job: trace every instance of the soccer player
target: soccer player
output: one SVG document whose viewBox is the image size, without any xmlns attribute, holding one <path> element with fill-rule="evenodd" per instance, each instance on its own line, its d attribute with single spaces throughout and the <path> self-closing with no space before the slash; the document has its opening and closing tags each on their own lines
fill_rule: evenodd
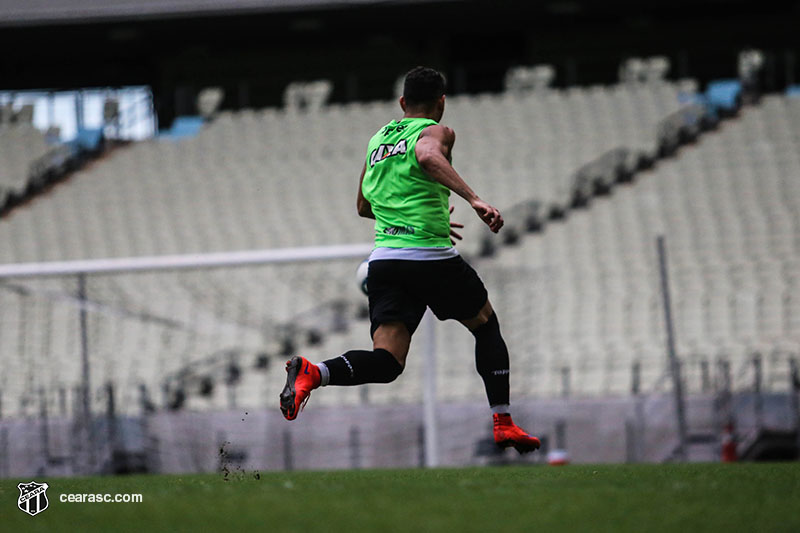
<svg viewBox="0 0 800 533">
<path fill-rule="evenodd" d="M 451 190 L 467 201 L 481 220 L 496 234 L 505 223 L 498 210 L 481 199 L 467 184 L 451 165 L 451 155 L 455 139 L 454 130 L 439 124 L 445 108 L 445 80 L 442 74 L 432 68 L 416 67 L 406 74 L 403 95 L 399 101 L 404 114 L 400 121 L 393 120 L 377 132 L 369 142 L 357 197 L 357 211 L 360 216 L 375 220 L 375 247 L 370 256 L 367 281 L 373 351 L 354 350 L 315 365 L 302 357 L 294 357 L 287 362 L 287 382 L 280 396 L 280 407 L 286 419 L 295 420 L 315 388 L 331 385 L 346 386 L 392 382 L 403 372 L 411 338 L 428 306 L 439 320 L 454 319 L 459 321 L 475 336 L 475 357 L 477 370 L 483 380 L 493 417 L 494 439 L 499 447 L 515 447 L 521 454 L 539 448 L 541 442 L 514 424 L 509 413 L 509 355 L 485 287 L 473 268 L 465 262 L 456 250 L 452 238 L 462 238 L 452 229 L 464 226 L 450 222 L 449 194 Z"/>
</svg>

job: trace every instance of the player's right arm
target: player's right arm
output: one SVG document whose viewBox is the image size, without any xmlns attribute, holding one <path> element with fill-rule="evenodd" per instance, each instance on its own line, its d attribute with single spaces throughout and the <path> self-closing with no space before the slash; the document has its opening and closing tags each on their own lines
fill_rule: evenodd
<svg viewBox="0 0 800 533">
<path fill-rule="evenodd" d="M 455 132 L 450 128 L 438 124 L 430 126 L 421 132 L 415 147 L 415 152 L 417 159 L 425 173 L 433 179 L 445 186 L 466 200 L 483 222 L 487 224 L 492 232 L 497 233 L 504 223 L 502 216 L 496 208 L 480 199 L 477 195 L 461 177 L 452 166 L 450 162 L 452 148 L 455 141 Z"/>
</svg>

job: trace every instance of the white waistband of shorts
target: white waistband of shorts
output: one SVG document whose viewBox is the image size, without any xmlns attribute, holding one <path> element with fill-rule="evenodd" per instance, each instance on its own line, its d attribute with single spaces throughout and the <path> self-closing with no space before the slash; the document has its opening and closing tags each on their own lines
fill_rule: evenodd
<svg viewBox="0 0 800 533">
<path fill-rule="evenodd" d="M 375 247 L 371 253 L 368 261 L 390 259 L 403 260 L 426 261 L 449 259 L 460 256 L 458 252 L 454 247 L 417 247 L 401 248 Z"/>
</svg>

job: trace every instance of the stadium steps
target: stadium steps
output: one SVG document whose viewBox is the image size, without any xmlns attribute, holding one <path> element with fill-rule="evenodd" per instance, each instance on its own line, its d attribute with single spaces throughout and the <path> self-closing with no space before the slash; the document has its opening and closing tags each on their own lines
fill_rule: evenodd
<svg viewBox="0 0 800 533">
<path fill-rule="evenodd" d="M 84 169 L 88 170 L 110 157 L 115 151 L 123 148 L 130 143 L 126 141 L 115 141 L 111 143 L 106 143 L 104 149 L 89 156 L 84 155 L 80 158 L 70 158 L 58 172 L 53 173 L 40 183 L 34 186 L 27 185 L 24 190 L 21 190 L 0 207 L 0 224 L 4 218 L 11 217 L 15 211 L 30 207 L 32 203 L 45 198 L 49 195 L 57 193 L 56 189 L 74 177 L 79 170 Z"/>
<path fill-rule="evenodd" d="M 610 197 L 600 198 L 587 209 L 569 214 L 564 221 L 546 226 L 541 234 L 524 237 L 516 246 L 502 248 L 498 258 L 483 260 L 478 269 L 485 274 L 496 265 L 530 270 L 529 283 L 547 287 L 546 303 L 540 303 L 543 294 L 521 284 L 520 291 L 531 305 L 548 309 L 572 325 L 572 334 L 558 334 L 558 323 L 532 332 L 541 338 L 509 340 L 517 354 L 532 345 L 545 352 L 582 355 L 559 356 L 559 365 L 572 360 L 591 374 L 591 364 L 581 363 L 581 359 L 619 360 L 619 354 L 633 350 L 633 362 L 652 350 L 657 367 L 663 367 L 663 330 L 654 257 L 654 234 L 664 232 L 667 237 L 680 356 L 685 360 L 685 375 L 690 391 L 699 391 L 702 385 L 701 366 L 714 364 L 721 357 L 734 361 L 740 375 L 755 350 L 767 355 L 771 390 L 786 390 L 788 357 L 797 357 L 798 329 L 791 323 L 794 281 L 792 265 L 796 264 L 798 226 L 790 221 L 797 195 L 778 192 L 784 187 L 792 187 L 792 162 L 759 181 L 760 192 L 753 189 L 763 158 L 756 155 L 774 145 L 785 146 L 788 131 L 778 117 L 792 117 L 794 103 L 778 97 L 767 97 L 761 107 L 745 108 L 740 117 L 724 122 L 718 130 L 643 173 L 632 184 L 620 186 Z M 775 131 L 757 145 L 749 137 L 763 132 L 765 120 L 776 121 Z M 614 379 L 607 369 L 601 381 L 620 379 L 630 382 L 630 373 L 624 370 Z M 618 390 L 624 387 L 594 384 L 582 390 Z M 596 319 L 585 312 L 598 308 L 604 324 L 598 329 Z M 603 300 L 610 290 L 620 293 L 611 303 Z M 546 381 L 559 382 L 557 366 Z M 618 303 L 622 298 L 623 316 L 610 305 Z M 736 388 L 749 385 L 737 377 Z M 640 303 L 639 312 L 627 307 Z M 498 301 L 504 317 L 509 314 Z"/>
<path fill-rule="evenodd" d="M 333 107 L 317 115 L 285 113 L 277 110 L 224 113 L 196 138 L 174 143 L 149 142 L 133 145 L 81 174 L 63 188 L 0 223 L 3 262 L 199 252 L 337 242 L 362 242 L 370 239 L 371 226 L 353 215 L 353 187 L 362 156 L 360 142 L 330 138 L 325 124 L 358 116 L 354 129 L 367 136 L 393 112 L 393 103 L 375 103 Z M 490 289 L 503 328 L 520 368 L 512 382 L 516 395 L 625 395 L 631 390 L 631 365 L 640 363 L 643 389 L 652 388 L 664 371 L 660 301 L 653 289 L 650 225 L 663 225 L 662 215 L 679 230 L 681 241 L 670 247 L 671 256 L 690 260 L 708 243 L 719 242 L 716 234 L 705 235 L 699 248 L 691 238 L 694 225 L 709 221 L 689 217 L 678 191 L 658 188 L 661 182 L 673 182 L 683 166 L 702 177 L 705 159 L 691 154 L 706 152 L 707 135 L 700 143 L 591 202 L 587 209 L 573 209 L 565 219 L 546 225 L 543 232 L 522 238 L 516 246 L 501 247 L 498 257 L 479 261 L 478 268 Z M 164 317 L 177 317 L 194 328 L 167 332 L 156 325 L 107 317 L 94 321 L 100 368 L 107 353 L 126 364 L 104 366 L 103 378 L 145 382 L 158 391 L 158 376 L 213 353 L 234 347 L 246 354 L 275 353 L 281 339 L 273 326 L 289 323 L 293 317 L 335 298 L 364 303 L 353 282 L 355 262 L 320 267 L 270 268 L 175 276 L 121 276 L 112 280 L 94 279 L 92 290 L 99 301 Z M 770 327 L 779 340 L 786 328 L 774 320 L 800 299 L 784 299 L 784 285 L 776 285 L 760 305 L 770 313 L 752 314 L 752 293 L 732 307 L 724 293 L 709 292 L 708 301 L 676 296 L 681 316 L 700 317 L 694 331 L 697 352 L 688 356 L 687 377 L 697 389 L 700 364 L 712 362 L 726 346 L 734 319 L 750 332 Z M 482 385 L 472 369 L 472 338 L 459 324 L 443 324 L 435 340 L 441 352 L 438 386 L 445 401 L 481 397 Z M 51 310 L 23 298 L 43 319 L 23 336 L 11 333 L 31 353 L 48 323 L 57 334 L 50 344 L 68 346 L 73 361 L 76 343 L 60 337 L 74 334 L 73 311 Z M 768 267 L 792 279 L 798 263 L 785 237 L 794 235 L 796 224 L 791 211 L 765 223 L 786 230 L 765 246 L 779 257 Z M 421 335 L 403 380 L 408 386 L 369 389 L 369 402 L 418 402 Z M 511 189 L 495 186 L 506 175 L 510 182 L 527 177 L 513 172 L 522 147 L 514 147 L 498 159 L 503 164 L 475 174 L 481 186 L 509 202 L 518 200 Z M 676 276 L 682 287 L 706 287 L 706 282 L 730 286 L 728 266 L 712 263 L 686 264 Z M 365 321 L 354 323 L 348 335 L 331 335 L 307 352 L 322 357 L 370 344 Z M 706 181 L 694 179 L 689 189 L 728 220 L 739 200 L 723 187 L 721 200 L 699 186 Z M 274 363 L 264 379 L 254 379 L 238 396 L 243 405 L 264 401 L 264 383 L 280 383 L 283 369 Z M 464 143 L 456 151 L 456 164 L 479 169 L 488 153 L 485 145 Z M 720 253 L 762 253 L 761 233 L 753 241 L 737 229 Z M 501 97 L 483 96 L 484 115 L 504 117 L 516 108 Z M 486 126 L 468 117 L 460 142 Z M 221 386 L 215 396 L 202 404 L 206 409 L 227 405 Z M 652 200 L 662 194 L 676 210 L 654 216 L 661 206 Z M 743 272 L 751 284 L 767 275 L 749 265 Z M 471 231 L 461 250 L 466 256 L 479 248 Z M 342 403 L 362 403 L 360 394 L 342 392 Z M 783 185 L 770 188 L 770 201 L 785 197 Z M 575 96 L 557 92 L 547 97 L 562 101 Z M 776 358 L 771 372 L 780 376 L 782 359 Z M 44 368 L 46 379 L 58 381 L 57 372 Z M 724 174 L 715 169 L 712 176 L 725 185 Z M 267 326 L 268 333 L 259 335 L 253 325 Z M 122 339 L 131 339 L 122 350 L 113 347 Z M 689 328 L 694 320 L 680 320 L 679 328 Z M 720 133 L 738 124 L 738 120 L 724 124 Z M 58 324 L 43 317 L 56 312 Z M 447 379 L 453 361 L 458 371 Z M 706 340 L 706 330 L 719 332 Z M 61 292 L 75 291 L 67 283 Z M 753 176 L 741 175 L 744 185 Z M 19 371 L 32 376 L 32 368 Z"/>
</svg>

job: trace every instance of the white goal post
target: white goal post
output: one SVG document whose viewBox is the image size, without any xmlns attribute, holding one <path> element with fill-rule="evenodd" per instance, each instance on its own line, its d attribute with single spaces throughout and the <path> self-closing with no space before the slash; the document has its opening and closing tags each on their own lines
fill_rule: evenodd
<svg viewBox="0 0 800 533">
<path fill-rule="evenodd" d="M 0 265 L 0 279 L 11 278 L 130 272 L 245 266 L 308 261 L 316 261 L 336 259 L 366 258 L 374 247 L 371 243 L 340 245 L 284 248 L 199 254 L 170 255 L 47 262 L 6 264 Z"/>
</svg>

